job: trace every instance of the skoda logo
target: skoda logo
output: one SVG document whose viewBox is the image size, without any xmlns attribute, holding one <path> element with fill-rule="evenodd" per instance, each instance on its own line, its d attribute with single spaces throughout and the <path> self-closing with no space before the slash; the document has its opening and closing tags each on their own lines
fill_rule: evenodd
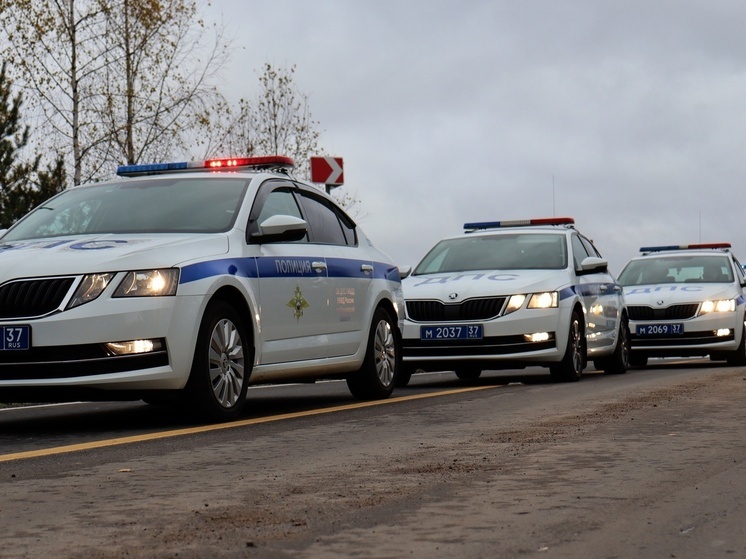
<svg viewBox="0 0 746 559">
<path fill-rule="evenodd" d="M 458 295 L 459 294 L 455 292 L 448 294 L 448 298 L 451 300 L 453 300 L 457 299 Z"/>
<path fill-rule="evenodd" d="M 657 302 L 655 303 L 659 306 L 663 305 L 664 303 L 664 301 L 662 300 L 655 301 Z"/>
</svg>

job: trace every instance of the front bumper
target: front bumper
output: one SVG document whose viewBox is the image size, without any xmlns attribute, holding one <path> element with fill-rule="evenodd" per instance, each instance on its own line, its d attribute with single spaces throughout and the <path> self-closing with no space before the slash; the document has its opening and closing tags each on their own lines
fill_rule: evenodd
<svg viewBox="0 0 746 559">
<path fill-rule="evenodd" d="M 571 309 L 561 307 L 555 309 L 520 311 L 491 320 L 450 323 L 415 322 L 409 319 L 404 320 L 403 339 L 403 362 L 425 370 L 436 370 L 453 366 L 457 363 L 484 368 L 514 368 L 532 365 L 549 365 L 561 361 L 566 349 Z M 482 324 L 484 338 L 476 340 L 423 340 L 419 333 L 422 326 L 447 326 L 452 324 Z M 529 341 L 524 336 L 545 331 L 550 338 L 540 341 Z"/>
<path fill-rule="evenodd" d="M 732 313 L 707 315 L 685 320 L 630 321 L 630 337 L 631 351 L 638 355 L 642 355 L 650 357 L 677 357 L 700 356 L 708 355 L 712 352 L 723 352 L 736 351 L 740 344 L 744 329 L 744 323 L 736 317 L 744 315 L 738 310 Z M 683 330 L 682 334 L 654 335 L 638 335 L 638 328 L 642 326 L 660 325 L 661 324 L 683 324 Z"/>
<path fill-rule="evenodd" d="M 28 325 L 31 330 L 31 348 L 27 350 L 0 350 L 0 398 L 6 389 L 56 387 L 83 387 L 108 390 L 182 389 L 188 380 L 197 332 L 200 298 L 187 296 L 163 297 L 97 300 L 68 311 L 33 320 L 1 321 L 3 326 Z M 152 352 L 117 355 L 107 349 L 105 343 L 155 339 L 158 343 Z"/>
</svg>

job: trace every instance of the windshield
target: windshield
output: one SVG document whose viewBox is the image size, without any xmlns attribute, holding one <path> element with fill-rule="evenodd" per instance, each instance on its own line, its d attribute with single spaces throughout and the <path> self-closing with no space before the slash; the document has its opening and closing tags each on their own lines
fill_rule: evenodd
<svg viewBox="0 0 746 559">
<path fill-rule="evenodd" d="M 434 247 L 423 259 L 414 271 L 414 275 L 438 273 L 483 270 L 550 269 L 563 269 L 567 267 L 567 259 L 566 238 L 564 234 L 550 234 L 513 233 L 487 236 L 477 236 L 443 240 Z"/>
<path fill-rule="evenodd" d="M 730 283 L 734 281 L 733 274 L 729 258 L 723 255 L 696 255 L 692 256 L 671 256 L 651 257 L 630 261 L 618 277 L 618 281 L 621 285 L 626 286 L 667 283 Z"/>
<path fill-rule="evenodd" d="M 248 183 L 246 179 L 220 179 L 200 177 L 196 178 L 182 178 L 156 179 L 147 181 L 119 182 L 70 189 L 54 197 L 35 209 L 6 233 L 2 240 L 7 241 L 89 234 L 116 233 L 160 233 L 189 232 L 214 233 L 231 229 Z"/>
</svg>

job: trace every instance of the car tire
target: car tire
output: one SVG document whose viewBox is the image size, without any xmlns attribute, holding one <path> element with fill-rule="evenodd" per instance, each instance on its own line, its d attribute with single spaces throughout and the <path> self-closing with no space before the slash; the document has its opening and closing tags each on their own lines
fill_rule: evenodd
<svg viewBox="0 0 746 559">
<path fill-rule="evenodd" d="M 202 419 L 213 421 L 226 421 L 234 419 L 239 416 L 245 403 L 249 378 L 253 359 L 243 321 L 237 312 L 225 302 L 217 300 L 210 303 L 206 309 L 198 333 L 192 368 L 186 390 L 186 400 L 190 412 L 194 412 Z"/>
<path fill-rule="evenodd" d="M 633 352 L 630 353 L 629 362 L 630 366 L 635 367 L 646 367 L 648 360 L 648 356 L 641 356 L 637 355 Z"/>
<path fill-rule="evenodd" d="M 470 367 L 463 367 L 455 369 L 455 373 L 460 380 L 469 381 L 478 379 L 481 376 L 482 370 L 478 368 Z"/>
<path fill-rule="evenodd" d="M 584 338 L 580 316 L 575 309 L 571 316 L 567 345 L 565 353 L 561 362 L 550 366 L 550 373 L 553 379 L 563 382 L 572 382 L 580 380 L 586 361 L 584 345 Z"/>
<path fill-rule="evenodd" d="M 406 387 L 409 383 L 413 374 L 417 371 L 416 367 L 402 363 L 400 366 L 396 376 L 395 387 Z"/>
<path fill-rule="evenodd" d="M 728 365 L 735 366 L 739 366 L 746 365 L 746 321 L 744 321 L 744 328 L 742 328 L 741 336 L 741 340 L 739 345 L 737 349 L 731 353 L 727 354 L 726 360 Z"/>
<path fill-rule="evenodd" d="M 366 353 L 363 363 L 359 370 L 347 377 L 347 386 L 354 397 L 360 400 L 371 400 L 387 398 L 392 393 L 397 381 L 397 375 L 401 367 L 401 342 L 395 322 L 384 308 L 378 307 L 374 314 L 368 338 Z"/>
<path fill-rule="evenodd" d="M 607 374 L 624 374 L 628 370 L 630 362 L 630 334 L 628 320 L 624 316 L 621 321 L 617 343 L 614 351 L 611 356 L 593 361 L 596 369 L 602 370 Z"/>
</svg>

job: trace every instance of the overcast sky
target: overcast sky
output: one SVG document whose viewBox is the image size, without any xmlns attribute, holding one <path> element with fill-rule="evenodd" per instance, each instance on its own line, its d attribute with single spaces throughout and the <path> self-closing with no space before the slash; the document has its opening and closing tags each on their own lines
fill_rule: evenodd
<svg viewBox="0 0 746 559">
<path fill-rule="evenodd" d="M 641 245 L 731 241 L 735 255 L 746 262 L 744 169 L 746 145 L 746 3 L 741 0 L 622 0 L 214 0 L 207 12 L 221 17 L 235 47 L 220 88 L 230 96 L 255 98 L 261 68 L 266 62 L 286 68 L 296 65 L 295 85 L 309 97 L 309 106 L 321 132 L 320 143 L 327 152 L 345 158 L 345 187 L 362 202 L 361 227 L 398 264 L 415 264 L 439 238 L 461 232 L 464 222 L 558 216 L 574 217 L 578 229 L 594 240 L 616 274 Z"/>
</svg>

